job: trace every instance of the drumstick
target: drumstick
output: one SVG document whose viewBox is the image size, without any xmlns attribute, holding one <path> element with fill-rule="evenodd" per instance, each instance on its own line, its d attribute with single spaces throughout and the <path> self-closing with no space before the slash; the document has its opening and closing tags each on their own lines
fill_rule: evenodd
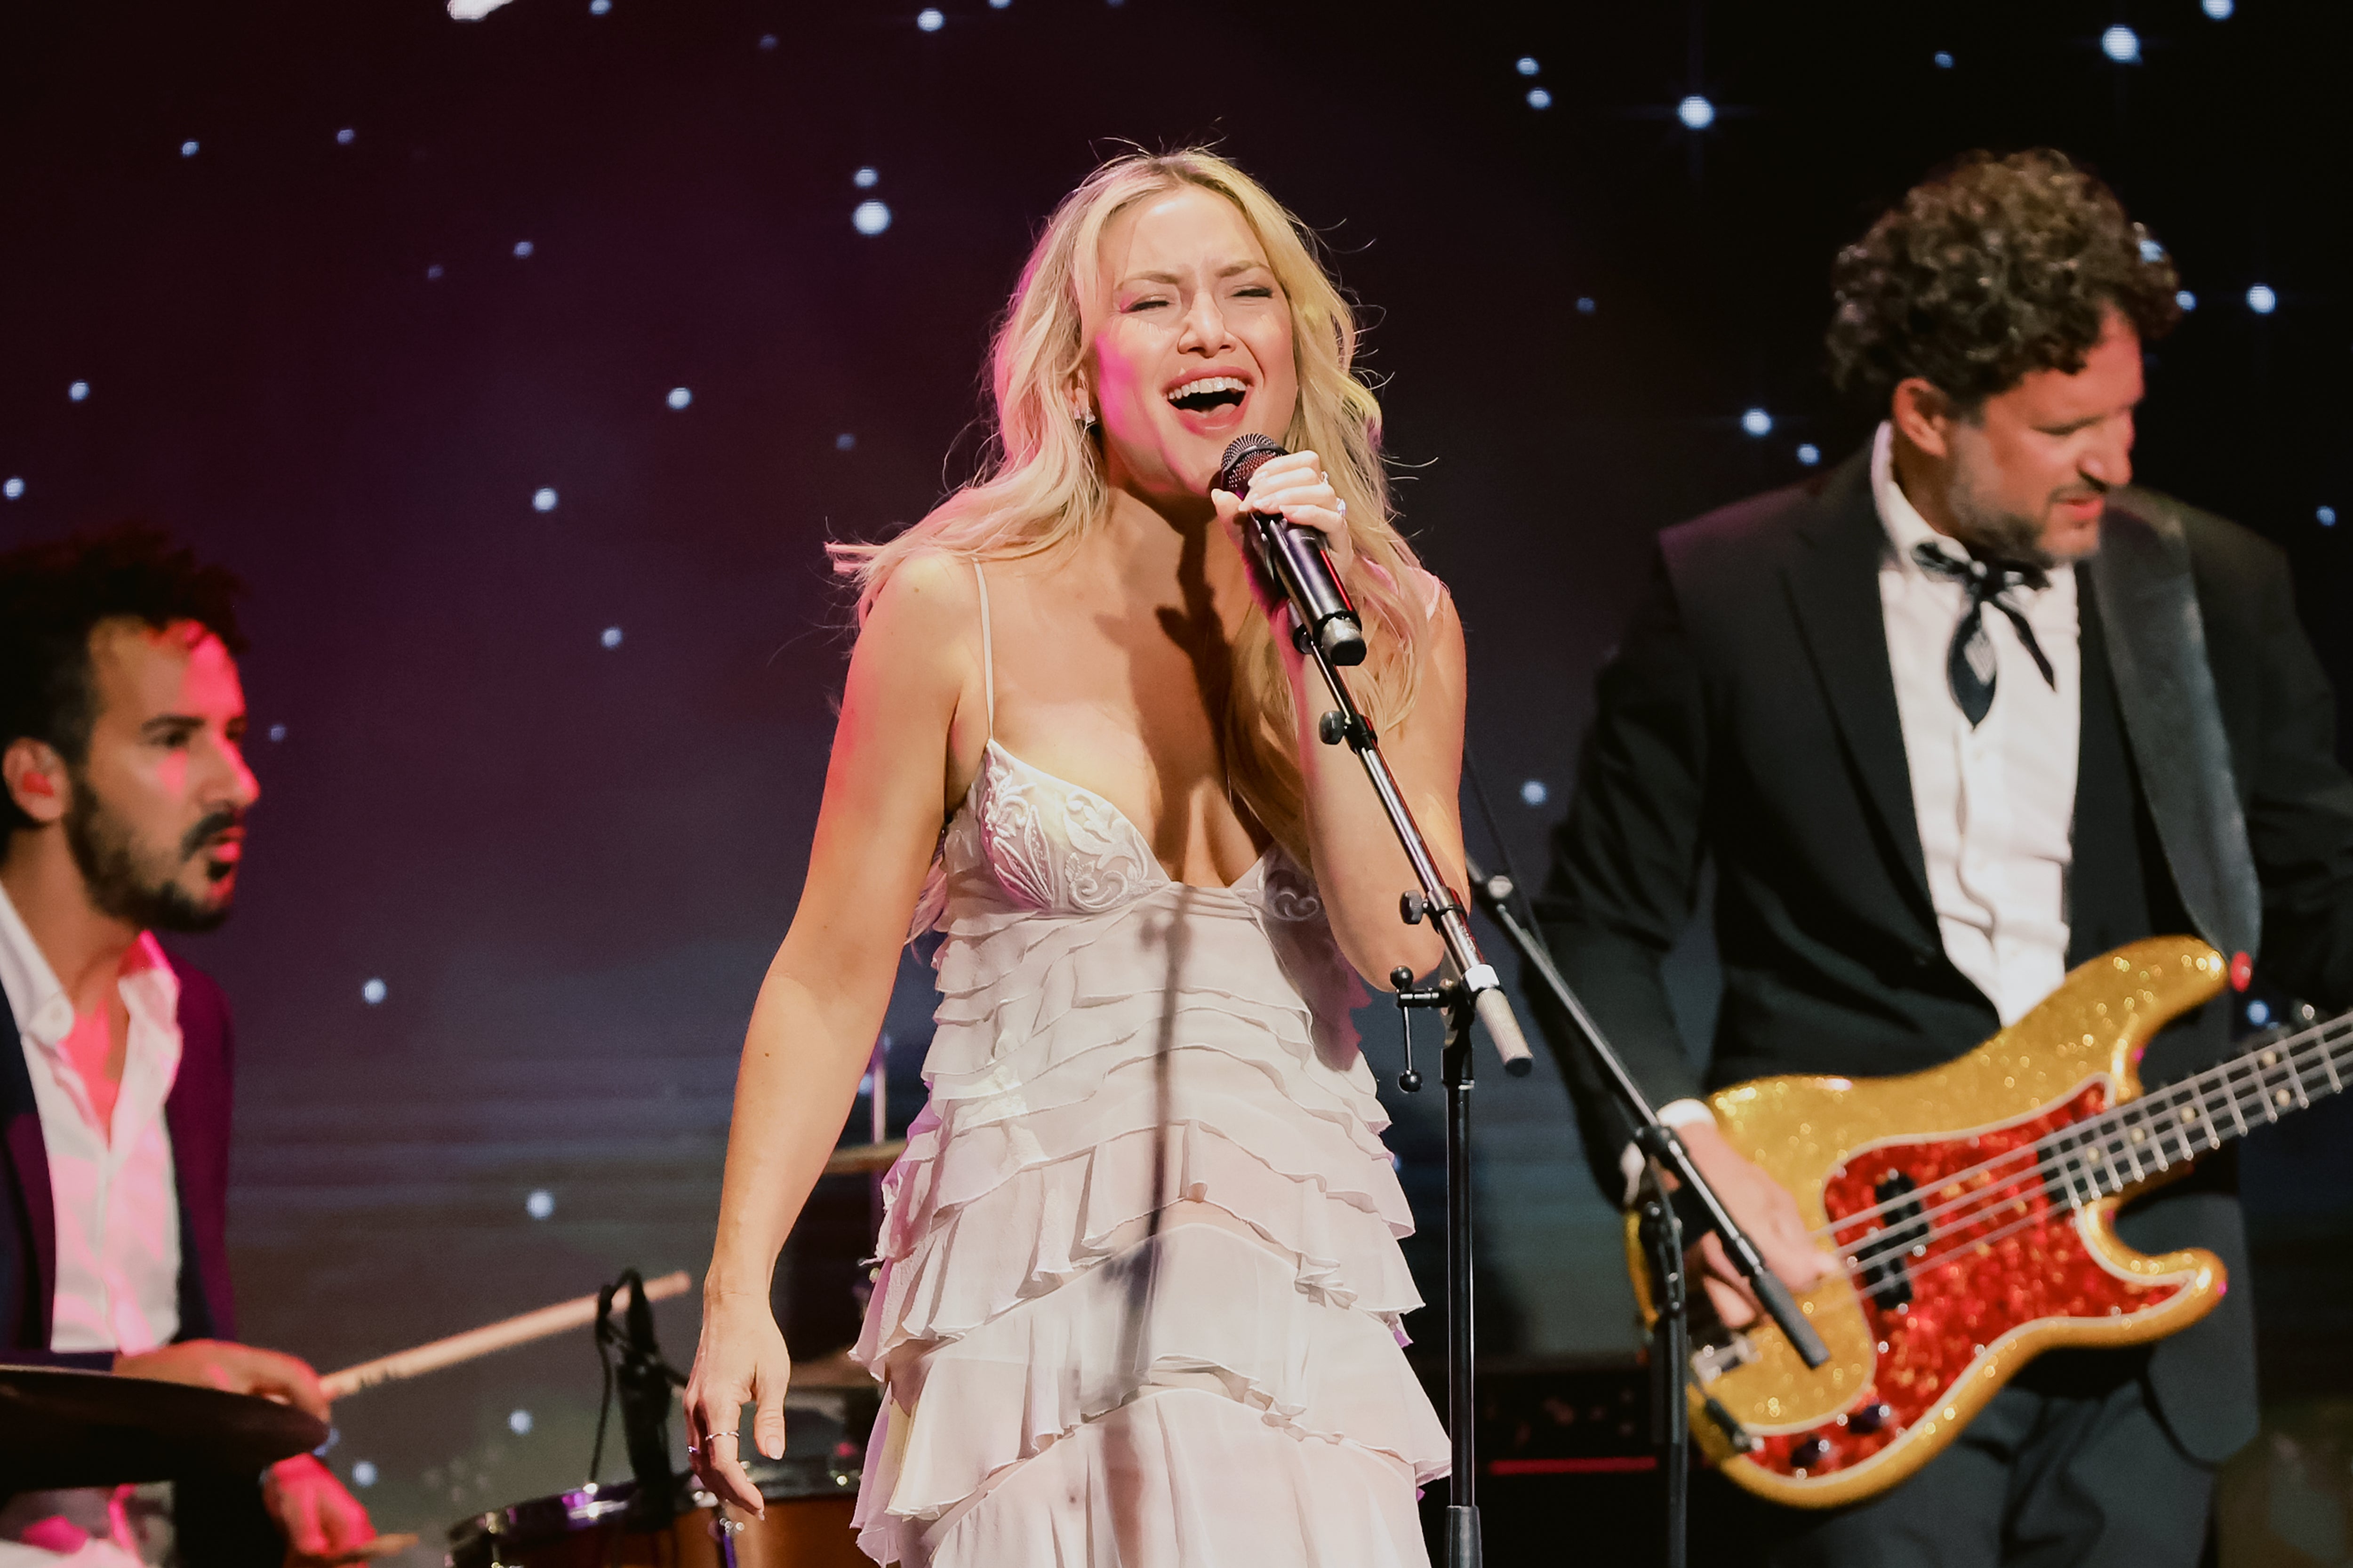
<svg viewBox="0 0 2353 1568">
<path fill-rule="evenodd" d="M 590 1294 L 328 1373 L 320 1380 L 323 1395 L 332 1401 L 384 1383 L 404 1380 L 470 1361 L 493 1352 L 593 1323 L 596 1314 L 597 1297 Z M 690 1276 L 683 1269 L 645 1283 L 646 1300 L 658 1302 L 683 1294 L 690 1289 Z M 617 1291 L 612 1306 L 617 1310 L 629 1303 L 629 1293 Z"/>
<path fill-rule="evenodd" d="M 289 1564 L 301 1564 L 304 1568 L 319 1565 L 355 1564 L 394 1555 L 408 1551 L 418 1543 L 418 1536 L 413 1532 L 378 1535 L 341 1553 L 322 1558 L 303 1556 L 290 1551 L 286 1560 Z"/>
</svg>

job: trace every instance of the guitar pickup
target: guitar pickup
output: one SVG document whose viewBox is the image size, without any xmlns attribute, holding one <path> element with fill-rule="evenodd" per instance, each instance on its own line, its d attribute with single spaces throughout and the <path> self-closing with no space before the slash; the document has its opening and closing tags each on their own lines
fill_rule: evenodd
<svg viewBox="0 0 2353 1568">
<path fill-rule="evenodd" d="M 1860 1284 L 1883 1311 L 1894 1311 L 1906 1307 L 1914 1298 L 1905 1255 L 1928 1238 L 1920 1201 L 1913 1195 L 1915 1184 L 1902 1172 L 1891 1172 L 1875 1185 L 1873 1196 L 1886 1221 L 1882 1229 L 1867 1237 L 1857 1250 L 1865 1259 L 1860 1271 Z"/>
</svg>

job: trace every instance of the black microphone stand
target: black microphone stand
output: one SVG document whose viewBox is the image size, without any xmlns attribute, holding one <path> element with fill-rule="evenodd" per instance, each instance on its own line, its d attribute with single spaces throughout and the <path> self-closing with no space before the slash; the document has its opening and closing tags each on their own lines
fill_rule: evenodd
<svg viewBox="0 0 2353 1568">
<path fill-rule="evenodd" d="M 1716 1232 L 1767 1312 L 1810 1369 L 1828 1361 L 1828 1351 L 1785 1285 L 1773 1274 L 1697 1169 L 1672 1129 L 1661 1122 L 1629 1069 L 1557 969 L 1542 940 L 1509 907 L 1514 886 L 1508 875 L 1482 875 L 1474 864 L 1469 869 L 1475 901 L 1521 953 L 1526 969 L 1536 973 L 1570 1019 L 1635 1130 L 1633 1142 L 1645 1157 L 1644 1193 L 1638 1223 L 1649 1256 L 1655 1310 L 1652 1347 L 1653 1435 L 1659 1449 L 1666 1517 L 1663 1561 L 1668 1568 L 1685 1568 L 1688 1530 L 1688 1461 L 1689 1408 L 1684 1387 L 1692 1382 L 1685 1246 L 1678 1203 L 1690 1203 L 1695 1221 Z M 1703 1409 L 1736 1449 L 1746 1452 L 1757 1441 L 1719 1402 L 1703 1393 Z M 1670 1198 L 1664 1177 L 1671 1172 L 1681 1186 Z"/>
<path fill-rule="evenodd" d="M 1446 1568 L 1480 1568 L 1482 1557 L 1477 1506 L 1472 1300 L 1472 1195 L 1469 1147 L 1469 1095 L 1473 1084 L 1470 1029 L 1474 1017 L 1483 1021 L 1509 1074 L 1524 1076 L 1534 1064 L 1495 971 L 1481 957 L 1462 904 L 1448 887 L 1378 747 L 1377 738 L 1319 640 L 1295 635 L 1294 644 L 1314 659 L 1336 708 L 1320 718 L 1318 734 L 1325 745 L 1348 744 L 1363 765 L 1421 887 L 1400 899 L 1400 917 L 1410 925 L 1428 918 L 1443 942 L 1447 955 L 1436 985 L 1413 990 L 1411 972 L 1401 968 L 1390 975 L 1400 1008 L 1440 1008 L 1446 1020 L 1441 1065 L 1446 1091 L 1448 1399 L 1451 1457 L 1447 1518 Z M 1420 1076 L 1411 1070 L 1409 1034 L 1407 1070 L 1398 1082 L 1409 1092 L 1419 1089 Z"/>
</svg>

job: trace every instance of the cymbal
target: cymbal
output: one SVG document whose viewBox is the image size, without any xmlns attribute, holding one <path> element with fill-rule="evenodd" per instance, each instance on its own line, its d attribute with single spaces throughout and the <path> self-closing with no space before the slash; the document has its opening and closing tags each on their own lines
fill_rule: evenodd
<svg viewBox="0 0 2353 1568">
<path fill-rule="evenodd" d="M 903 1138 L 871 1143 L 842 1146 L 836 1149 L 827 1161 L 824 1174 L 866 1173 L 883 1171 L 895 1162 L 907 1147 Z"/>
<path fill-rule="evenodd" d="M 328 1426 L 301 1411 L 266 1399 L 185 1384 L 79 1370 L 0 1364 L 0 1491 L 144 1482 L 213 1472 L 253 1477 L 269 1464 L 314 1448 L 326 1439 Z"/>
</svg>

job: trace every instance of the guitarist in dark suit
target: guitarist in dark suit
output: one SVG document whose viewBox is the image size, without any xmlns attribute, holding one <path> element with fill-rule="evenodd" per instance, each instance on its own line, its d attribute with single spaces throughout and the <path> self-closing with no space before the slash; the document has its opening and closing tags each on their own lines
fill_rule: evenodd
<svg viewBox="0 0 2353 1568">
<path fill-rule="evenodd" d="M 2033 1007 L 2075 963 L 2148 934 L 2191 932 L 2315 1002 L 2353 1004 L 2353 783 L 2336 762 L 2333 693 L 2300 628 L 2282 552 L 2225 521 L 2128 484 L 2144 346 L 2177 320 L 2173 268 L 2104 186 L 2054 152 L 1977 156 L 1912 192 L 1837 260 L 1830 353 L 1834 379 L 1883 420 L 1871 445 L 1812 483 L 1746 500 L 1662 533 L 1650 591 L 1604 673 L 1573 803 L 1557 833 L 1540 914 L 1559 963 L 1782 1279 L 1803 1288 L 1827 1268 L 1789 1196 L 1725 1143 L 1699 1097 L 1709 1089 L 1772 1073 L 1904 1074 L 1951 1060 Z M 2192 1564 L 2206 1540 L 2214 1468 L 2257 1431 L 2244 1233 L 2227 1152 L 2126 1210 L 2119 1230 L 2137 1248 L 2210 1247 L 2237 1285 L 2207 1319 L 2154 1347 L 2055 1353 L 2031 1364 L 1938 1457 L 1892 1492 L 1833 1513 L 1778 1510 L 1718 1487 L 1696 1529 L 1736 1527 L 1777 1564 Z M 1687 1060 L 1661 973 L 1712 863 L 1724 998 L 1709 1059 Z M 1620 1195 L 1634 1173 L 1627 1131 L 1558 1017 L 1548 1018 L 1602 1180 Z M 2160 1084 L 2221 1053 L 2229 1020 L 2220 1001 L 2158 1039 L 2141 1067 Z M 1695 1258 L 1715 1308 L 1736 1326 L 1756 1311 L 1712 1236 Z"/>
<path fill-rule="evenodd" d="M 66 1366 L 269 1394 L 326 1415 L 317 1378 L 294 1358 L 235 1343 L 226 1235 L 232 1040 L 228 1007 L 215 982 L 164 951 L 153 932 L 210 931 L 229 915 L 255 782 L 240 753 L 247 714 L 237 669 L 232 580 L 146 531 L 122 531 L 0 554 L 0 1362 Z M 256 1481 L 183 1481 L 176 1489 L 178 1557 L 188 1568 L 276 1563 L 286 1552 L 323 1556 L 370 1538 L 366 1514 L 318 1460 L 305 1454 Z M 145 1499 L 126 1487 L 0 1497 L 0 1564 L 130 1564 L 153 1550 L 138 1522 Z"/>
</svg>

